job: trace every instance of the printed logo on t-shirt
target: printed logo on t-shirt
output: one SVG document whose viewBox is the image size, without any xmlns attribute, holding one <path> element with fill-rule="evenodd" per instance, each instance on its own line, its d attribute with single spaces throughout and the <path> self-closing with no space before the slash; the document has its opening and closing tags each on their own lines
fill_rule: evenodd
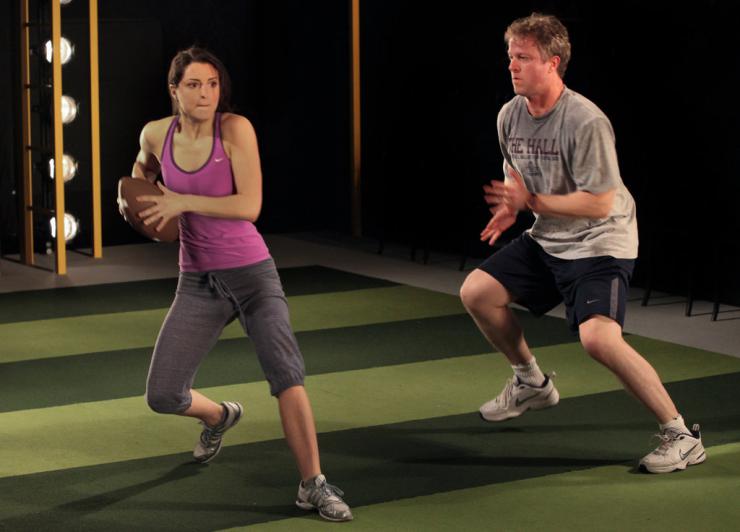
<svg viewBox="0 0 740 532">
<path fill-rule="evenodd" d="M 560 156 L 559 147 L 556 139 L 513 137 L 508 140 L 508 150 L 512 157 L 516 159 L 530 159 L 553 160 L 558 160 Z"/>
</svg>

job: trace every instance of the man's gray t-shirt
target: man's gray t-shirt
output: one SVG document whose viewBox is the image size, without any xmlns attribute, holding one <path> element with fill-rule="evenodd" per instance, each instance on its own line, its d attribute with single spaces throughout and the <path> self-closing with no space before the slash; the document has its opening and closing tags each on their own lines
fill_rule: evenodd
<svg viewBox="0 0 740 532">
<path fill-rule="evenodd" d="M 623 259 L 637 258 L 638 241 L 635 202 L 622 181 L 618 166 L 613 129 L 606 115 L 593 103 L 578 93 L 566 88 L 553 109 L 543 116 L 534 118 L 528 113 L 525 97 L 516 96 L 501 108 L 497 122 L 500 145 L 505 161 L 521 174 L 529 191 L 535 194 L 566 194 L 578 191 L 600 193 L 616 189 L 612 210 L 607 218 L 595 219 L 538 215 L 529 233 L 548 254 L 564 259 L 575 259 L 607 255 Z"/>
</svg>

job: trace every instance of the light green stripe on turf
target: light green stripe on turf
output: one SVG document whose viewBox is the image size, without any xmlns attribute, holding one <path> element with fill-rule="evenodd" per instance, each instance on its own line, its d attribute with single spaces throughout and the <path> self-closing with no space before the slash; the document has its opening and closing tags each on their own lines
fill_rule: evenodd
<svg viewBox="0 0 740 532">
<path fill-rule="evenodd" d="M 537 532 L 557 530 L 582 531 L 611 531 L 638 530 L 662 531 L 691 530 L 737 530 L 740 522 L 740 506 L 737 502 L 737 495 L 740 490 L 740 442 L 708 448 L 708 460 L 679 474 L 663 475 L 631 474 L 629 466 L 609 466 L 448 492 L 354 508 L 355 521 L 342 526 L 356 531 L 400 530 L 446 531 L 460 529 L 468 530 Z M 227 529 L 232 532 L 243 530 L 274 531 L 325 531 L 327 524 L 316 516 L 310 518 L 295 518 Z"/>
<path fill-rule="evenodd" d="M 740 359 L 738 358 L 691 347 L 630 334 L 624 338 L 635 350 L 647 359 L 658 373 L 663 382 L 668 382 L 740 371 Z M 557 372 L 556 384 L 569 387 L 577 387 L 586 393 L 585 388 L 589 379 L 593 379 L 596 374 L 601 374 L 616 382 L 616 378 L 610 371 L 592 361 L 580 345 L 572 345 L 572 353 L 579 356 L 581 361 L 571 365 L 562 368 L 562 360 L 553 360 L 544 354 L 540 359 L 539 353 L 545 353 L 542 348 L 532 350 L 538 357 L 538 364 L 547 373 L 553 370 Z"/>
<path fill-rule="evenodd" d="M 192 449 L 198 433 L 197 422 L 171 416 L 158 416 L 148 410 L 142 397 L 39 409 L 0 413 L 0 425 L 4 428 L 0 441 L 3 446 L 3 459 L 0 463 L 0 477 L 177 453 Z M 475 391 L 483 394 L 484 382 L 471 383 L 470 376 L 481 372 L 502 374 L 506 367 L 499 357 L 478 355 L 469 357 L 321 375 L 307 378 L 307 388 L 320 432 L 338 430 L 461 413 L 470 410 Z M 246 411 L 244 420 L 228 433 L 227 445 L 255 442 L 283 437 L 275 401 L 270 396 L 265 382 L 202 389 L 201 391 L 216 401 L 231 399 L 242 401 Z M 430 384 L 435 381 L 445 383 L 451 393 L 440 394 L 438 388 Z M 132 445 L 132 433 L 137 443 Z"/>
<path fill-rule="evenodd" d="M 141 397 L 130 398 L 39 409 L 0 413 L 0 444 L 3 450 L 3 459 L 0 463 L 0 477 L 171 454 L 191 450 L 198 433 L 197 422 L 172 416 L 158 416 L 150 412 Z M 314 408 L 318 431 L 324 432 L 474 412 L 480 404 L 498 392 L 512 371 L 501 356 L 483 354 L 463 357 L 318 375 L 307 379 L 307 388 Z M 240 400 L 246 407 L 246 419 L 228 434 L 227 445 L 233 445 L 283 437 L 274 399 L 270 398 L 265 382 L 209 388 L 201 390 L 214 400 Z M 584 358 L 576 343 L 539 348 L 536 352 L 542 363 L 559 370 L 558 387 L 562 398 L 579 396 L 618 389 L 620 385 L 609 372 Z M 661 371 L 665 382 L 740 371 L 740 359 L 706 353 L 704 363 L 694 365 L 689 376 L 683 366 L 683 359 L 694 358 L 693 354 L 658 353 L 651 359 Z"/>
<path fill-rule="evenodd" d="M 151 310 L 94 315 L 4 324 L 0 324 L 0 363 L 153 346 L 167 309 Z M 295 332 L 343 327 L 446 315 L 465 312 L 458 297 L 406 286 L 389 287 L 291 297 L 288 302 Z M 234 322 L 223 331 L 222 338 L 240 337 L 244 334 L 238 322 Z"/>
</svg>

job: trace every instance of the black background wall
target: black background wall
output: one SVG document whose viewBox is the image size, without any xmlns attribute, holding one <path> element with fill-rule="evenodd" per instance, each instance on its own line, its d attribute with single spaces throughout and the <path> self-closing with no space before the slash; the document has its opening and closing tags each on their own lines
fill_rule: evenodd
<svg viewBox="0 0 740 532">
<path fill-rule="evenodd" d="M 115 203 L 115 186 L 120 176 L 129 174 L 138 149 L 138 136 L 145 122 L 171 114 L 166 82 L 169 60 L 179 50 L 195 43 L 210 49 L 225 62 L 232 79 L 234 110 L 249 117 L 257 130 L 265 179 L 263 212 L 259 224 L 266 232 L 346 228 L 349 219 L 348 186 L 349 160 L 349 92 L 348 6 L 343 2 L 285 2 L 230 0 L 209 1 L 199 0 L 156 1 L 99 1 L 101 153 L 103 181 L 103 232 L 105 245 L 141 241 L 119 217 Z M 75 246 L 89 246 L 89 165 L 89 95 L 87 67 L 87 1 L 76 0 L 62 8 L 62 33 L 76 44 L 76 56 L 63 70 L 63 91 L 80 99 L 82 109 L 76 121 L 65 127 L 65 149 L 75 155 L 80 164 L 80 175 L 67 185 L 68 210 L 79 216 L 86 231 L 73 241 Z M 18 2 L 2 2 L 2 65 L 15 74 L 2 80 L 2 105 L 18 106 Z M 18 188 L 20 158 L 14 149 L 3 150 L 1 192 L 3 204 L 2 233 L 5 251 L 18 246 L 12 192 Z M 0 127 L 10 140 L 19 137 L 19 124 L 9 120 Z"/>
<path fill-rule="evenodd" d="M 713 256 L 718 256 L 727 300 L 740 300 L 736 278 L 738 246 L 738 187 L 737 110 L 734 100 L 739 57 L 736 51 L 732 2 L 706 1 L 679 8 L 669 1 L 604 3 L 570 0 L 499 2 L 465 0 L 438 4 L 416 0 L 365 0 L 362 4 L 363 169 L 363 233 L 481 257 L 487 250 L 475 240 L 488 215 L 480 195 L 480 184 L 500 174 L 501 161 L 494 122 L 499 108 L 512 95 L 502 34 L 510 20 L 537 10 L 559 15 L 570 30 L 574 54 L 565 80 L 568 86 L 592 99 L 613 120 L 623 179 L 637 200 L 642 259 L 634 281 L 643 282 L 650 256 L 660 275 L 656 287 L 680 292 L 692 257 L 704 278 L 715 278 Z M 350 199 L 349 0 L 302 1 L 298 0 L 115 0 L 100 2 L 100 71 L 105 245 L 139 241 L 118 217 L 114 202 L 116 178 L 129 172 L 137 147 L 138 133 L 145 122 L 170 113 L 165 80 L 169 59 L 179 49 L 197 42 L 221 57 L 232 75 L 236 110 L 252 119 L 259 136 L 265 182 L 265 207 L 258 225 L 263 232 L 329 230 L 350 233 Z M 8 120 L 0 122 L 0 229 L 4 253 L 17 246 L 18 127 L 18 4 L 15 0 L 0 3 L 0 68 L 13 74 L 0 79 L 0 104 Z M 83 212 L 89 185 L 86 127 L 86 1 L 76 0 L 63 8 L 63 32 L 77 42 L 79 57 L 64 69 L 65 92 L 79 91 L 83 115 L 65 130 L 65 144 L 78 151 L 82 175 L 68 185 L 68 202 Z M 82 234 L 74 245 L 87 246 L 90 236 Z M 711 282 L 702 283 L 699 290 L 711 291 Z"/>
</svg>

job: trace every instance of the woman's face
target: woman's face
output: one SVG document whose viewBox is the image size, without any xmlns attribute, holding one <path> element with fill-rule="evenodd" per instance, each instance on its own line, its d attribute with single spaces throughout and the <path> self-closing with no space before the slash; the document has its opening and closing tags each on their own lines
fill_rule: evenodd
<svg viewBox="0 0 740 532">
<path fill-rule="evenodd" d="M 186 67 L 181 82 L 176 86 L 170 86 L 172 97 L 176 99 L 181 114 L 185 115 L 197 120 L 207 120 L 213 117 L 219 104 L 220 93 L 219 74 L 215 67 L 209 63 L 202 63 L 194 62 Z"/>
</svg>

